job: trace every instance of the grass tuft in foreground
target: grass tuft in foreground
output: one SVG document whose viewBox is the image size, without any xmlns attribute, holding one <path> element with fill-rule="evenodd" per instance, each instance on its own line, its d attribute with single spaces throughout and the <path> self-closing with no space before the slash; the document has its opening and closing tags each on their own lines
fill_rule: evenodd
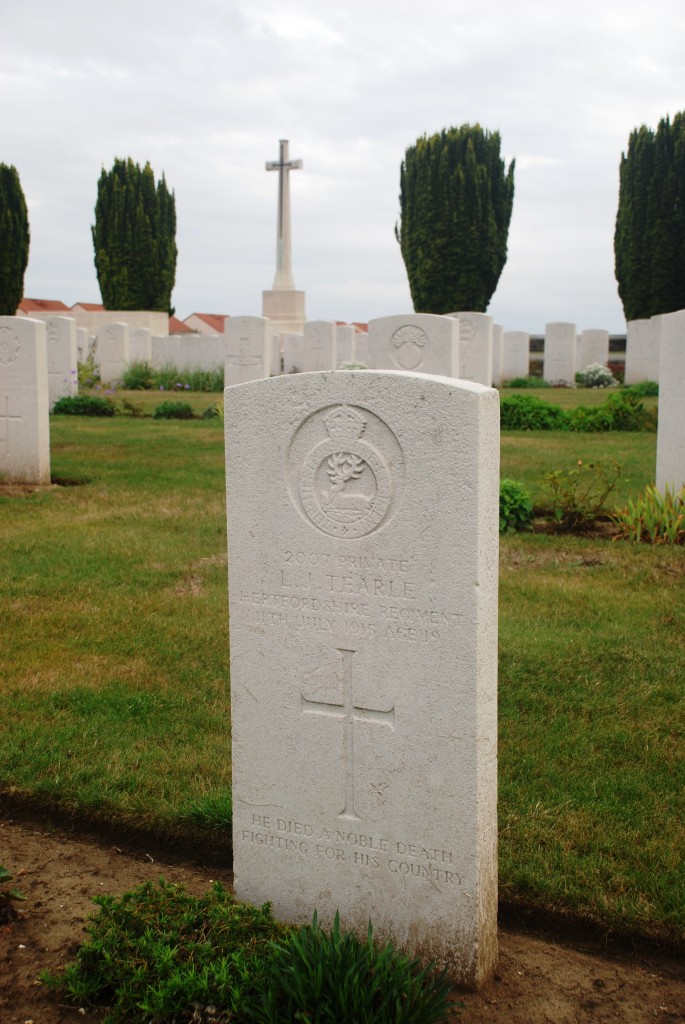
<svg viewBox="0 0 685 1024">
<path fill-rule="evenodd" d="M 446 979 L 397 952 L 390 943 L 379 949 L 374 940 L 370 923 L 366 942 L 341 931 L 337 914 L 330 935 L 320 928 L 315 913 L 312 925 L 294 931 L 274 922 L 268 903 L 258 909 L 239 903 L 220 882 L 201 898 L 189 896 L 183 887 L 160 881 L 158 888 L 149 882 L 119 898 L 101 896 L 94 899 L 100 910 L 87 929 L 91 939 L 79 949 L 76 960 L 60 975 L 47 975 L 42 980 L 72 1004 L 109 1007 L 104 1024 L 147 1024 L 207 1019 L 262 1024 L 299 1020 L 330 1024 L 350 1020 L 358 1024 L 435 1024 L 447 1020 L 451 985 Z"/>
</svg>

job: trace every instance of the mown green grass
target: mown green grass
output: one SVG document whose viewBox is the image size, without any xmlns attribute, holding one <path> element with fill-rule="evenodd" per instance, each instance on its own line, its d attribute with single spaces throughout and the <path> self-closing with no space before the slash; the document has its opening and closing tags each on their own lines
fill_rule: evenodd
<svg viewBox="0 0 685 1024">
<path fill-rule="evenodd" d="M 198 830 L 227 829 L 230 819 L 230 734 L 223 437 L 218 422 L 56 418 L 51 421 L 53 475 L 89 483 L 0 499 L 1 577 L 0 794 L 12 792 L 106 822 L 192 837 Z M 530 535 L 503 538 L 500 613 L 500 853 L 502 894 L 511 900 L 573 913 L 615 929 L 632 929 L 677 941 L 685 931 L 682 744 L 685 727 L 682 695 L 685 551 L 571 538 Z M 654 435 L 524 434 L 502 435 L 502 474 L 533 483 L 543 472 L 609 453 L 629 469 L 625 494 L 638 493 L 654 474 Z"/>
</svg>

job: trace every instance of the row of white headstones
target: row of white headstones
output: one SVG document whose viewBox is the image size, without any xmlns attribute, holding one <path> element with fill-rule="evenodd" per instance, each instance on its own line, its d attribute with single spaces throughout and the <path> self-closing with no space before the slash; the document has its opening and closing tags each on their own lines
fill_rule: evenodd
<svg viewBox="0 0 685 1024">
<path fill-rule="evenodd" d="M 348 361 L 358 361 L 370 368 L 418 372 L 469 380 L 486 385 L 529 373 L 529 335 L 523 332 L 501 332 L 487 314 L 464 312 L 447 316 L 414 314 L 370 320 L 368 334 L 356 332 L 353 327 L 320 320 L 306 323 L 302 334 L 272 335 L 270 321 L 261 317 L 231 317 L 223 335 L 154 337 L 145 329 L 130 330 L 126 324 L 107 324 L 93 340 L 69 318 L 57 317 L 36 321 L 21 317 L 0 317 L 0 473 L 9 481 L 40 483 L 49 482 L 49 410 L 60 397 L 78 392 L 77 361 L 85 359 L 91 349 L 103 383 L 117 382 L 131 363 L 145 361 L 158 368 L 170 363 L 178 368 L 215 369 L 223 364 L 226 386 L 277 375 L 331 370 Z M 626 382 L 647 379 L 661 380 L 656 486 L 677 486 L 684 480 L 682 401 L 684 339 L 681 312 L 628 323 Z M 548 324 L 545 333 L 544 375 L 547 380 L 573 381 L 576 367 L 608 361 L 608 332 L 587 330 L 578 335 L 574 324 Z"/>
<path fill-rule="evenodd" d="M 497 638 L 499 419 L 498 391 L 479 382 L 456 378 L 461 358 L 457 320 L 444 317 L 401 316 L 371 323 L 368 344 L 377 361 L 396 367 L 397 352 L 421 360 L 420 369 L 294 373 L 261 378 L 225 389 L 227 511 L 228 515 L 234 873 L 237 896 L 259 905 L 268 900 L 281 921 L 308 923 L 315 909 L 324 926 L 339 912 L 342 924 L 364 934 L 370 918 L 377 936 L 447 968 L 456 982 L 476 987 L 493 975 L 497 953 Z M 48 362 L 45 324 L 21 318 L 0 318 L 0 447 L 2 472 L 18 478 L 49 482 Z M 685 475 L 685 310 L 662 318 L 659 457 L 677 486 Z"/>
</svg>

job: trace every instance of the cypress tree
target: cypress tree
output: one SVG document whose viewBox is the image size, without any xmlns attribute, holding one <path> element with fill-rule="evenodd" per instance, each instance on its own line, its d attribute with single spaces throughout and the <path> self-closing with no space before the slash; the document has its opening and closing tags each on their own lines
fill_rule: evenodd
<svg viewBox="0 0 685 1024">
<path fill-rule="evenodd" d="M 142 168 L 130 159 L 116 159 L 111 170 L 101 172 L 95 209 L 95 223 L 92 229 L 96 270 L 103 303 L 107 309 L 120 310 L 144 309 L 171 312 L 171 295 L 175 281 L 177 250 L 175 239 L 176 227 L 175 196 L 167 190 L 164 175 L 157 184 L 149 162 Z"/>
<path fill-rule="evenodd" d="M 23 297 L 24 276 L 28 262 L 30 235 L 27 208 L 18 173 L 15 167 L 0 163 L 0 315 L 14 316 Z"/>
<path fill-rule="evenodd" d="M 661 120 L 655 133 L 644 125 L 630 133 L 627 153 L 622 153 L 619 172 L 619 196 L 614 239 L 615 273 L 626 319 L 631 320 L 674 311 L 685 308 L 685 113 L 677 113 L 671 123 L 668 117 Z"/>
<path fill-rule="evenodd" d="M 514 160 L 507 168 L 500 157 L 500 133 L 489 133 L 476 124 L 446 129 L 430 137 L 425 135 L 406 151 L 400 172 L 400 196 L 401 226 L 396 232 L 407 272 L 414 308 L 417 312 L 446 313 L 462 309 L 485 311 L 494 292 L 507 257 L 507 240 L 514 195 Z"/>
</svg>

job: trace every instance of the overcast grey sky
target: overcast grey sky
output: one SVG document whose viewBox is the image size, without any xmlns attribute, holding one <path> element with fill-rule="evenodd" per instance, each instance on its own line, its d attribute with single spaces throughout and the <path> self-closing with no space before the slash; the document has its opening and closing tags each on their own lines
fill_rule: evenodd
<svg viewBox="0 0 685 1024">
<path fill-rule="evenodd" d="M 99 172 L 118 156 L 150 163 L 176 193 L 178 257 L 173 303 L 182 318 L 195 311 L 260 315 L 262 289 L 270 289 L 275 269 L 276 175 L 265 172 L 265 161 L 278 158 L 278 138 L 289 138 L 291 157 L 303 159 L 303 170 L 292 173 L 293 269 L 296 286 L 306 291 L 308 317 L 357 321 L 412 310 L 406 274 L 393 229 L 399 214 L 399 170 L 406 148 L 423 134 L 475 121 L 501 135 L 504 159 L 516 158 L 515 193 L 508 260 L 488 311 L 507 328 L 540 332 L 548 320 L 571 320 L 582 328 L 625 329 L 613 272 L 613 230 L 617 204 L 619 160 L 632 129 L 685 109 L 685 7 L 682 0 L 509 0 L 338 0 L 163 0 L 0 0 L 0 161 L 17 166 L 29 207 L 32 242 L 24 294 L 67 302 L 100 301 L 90 234 Z"/>
</svg>

